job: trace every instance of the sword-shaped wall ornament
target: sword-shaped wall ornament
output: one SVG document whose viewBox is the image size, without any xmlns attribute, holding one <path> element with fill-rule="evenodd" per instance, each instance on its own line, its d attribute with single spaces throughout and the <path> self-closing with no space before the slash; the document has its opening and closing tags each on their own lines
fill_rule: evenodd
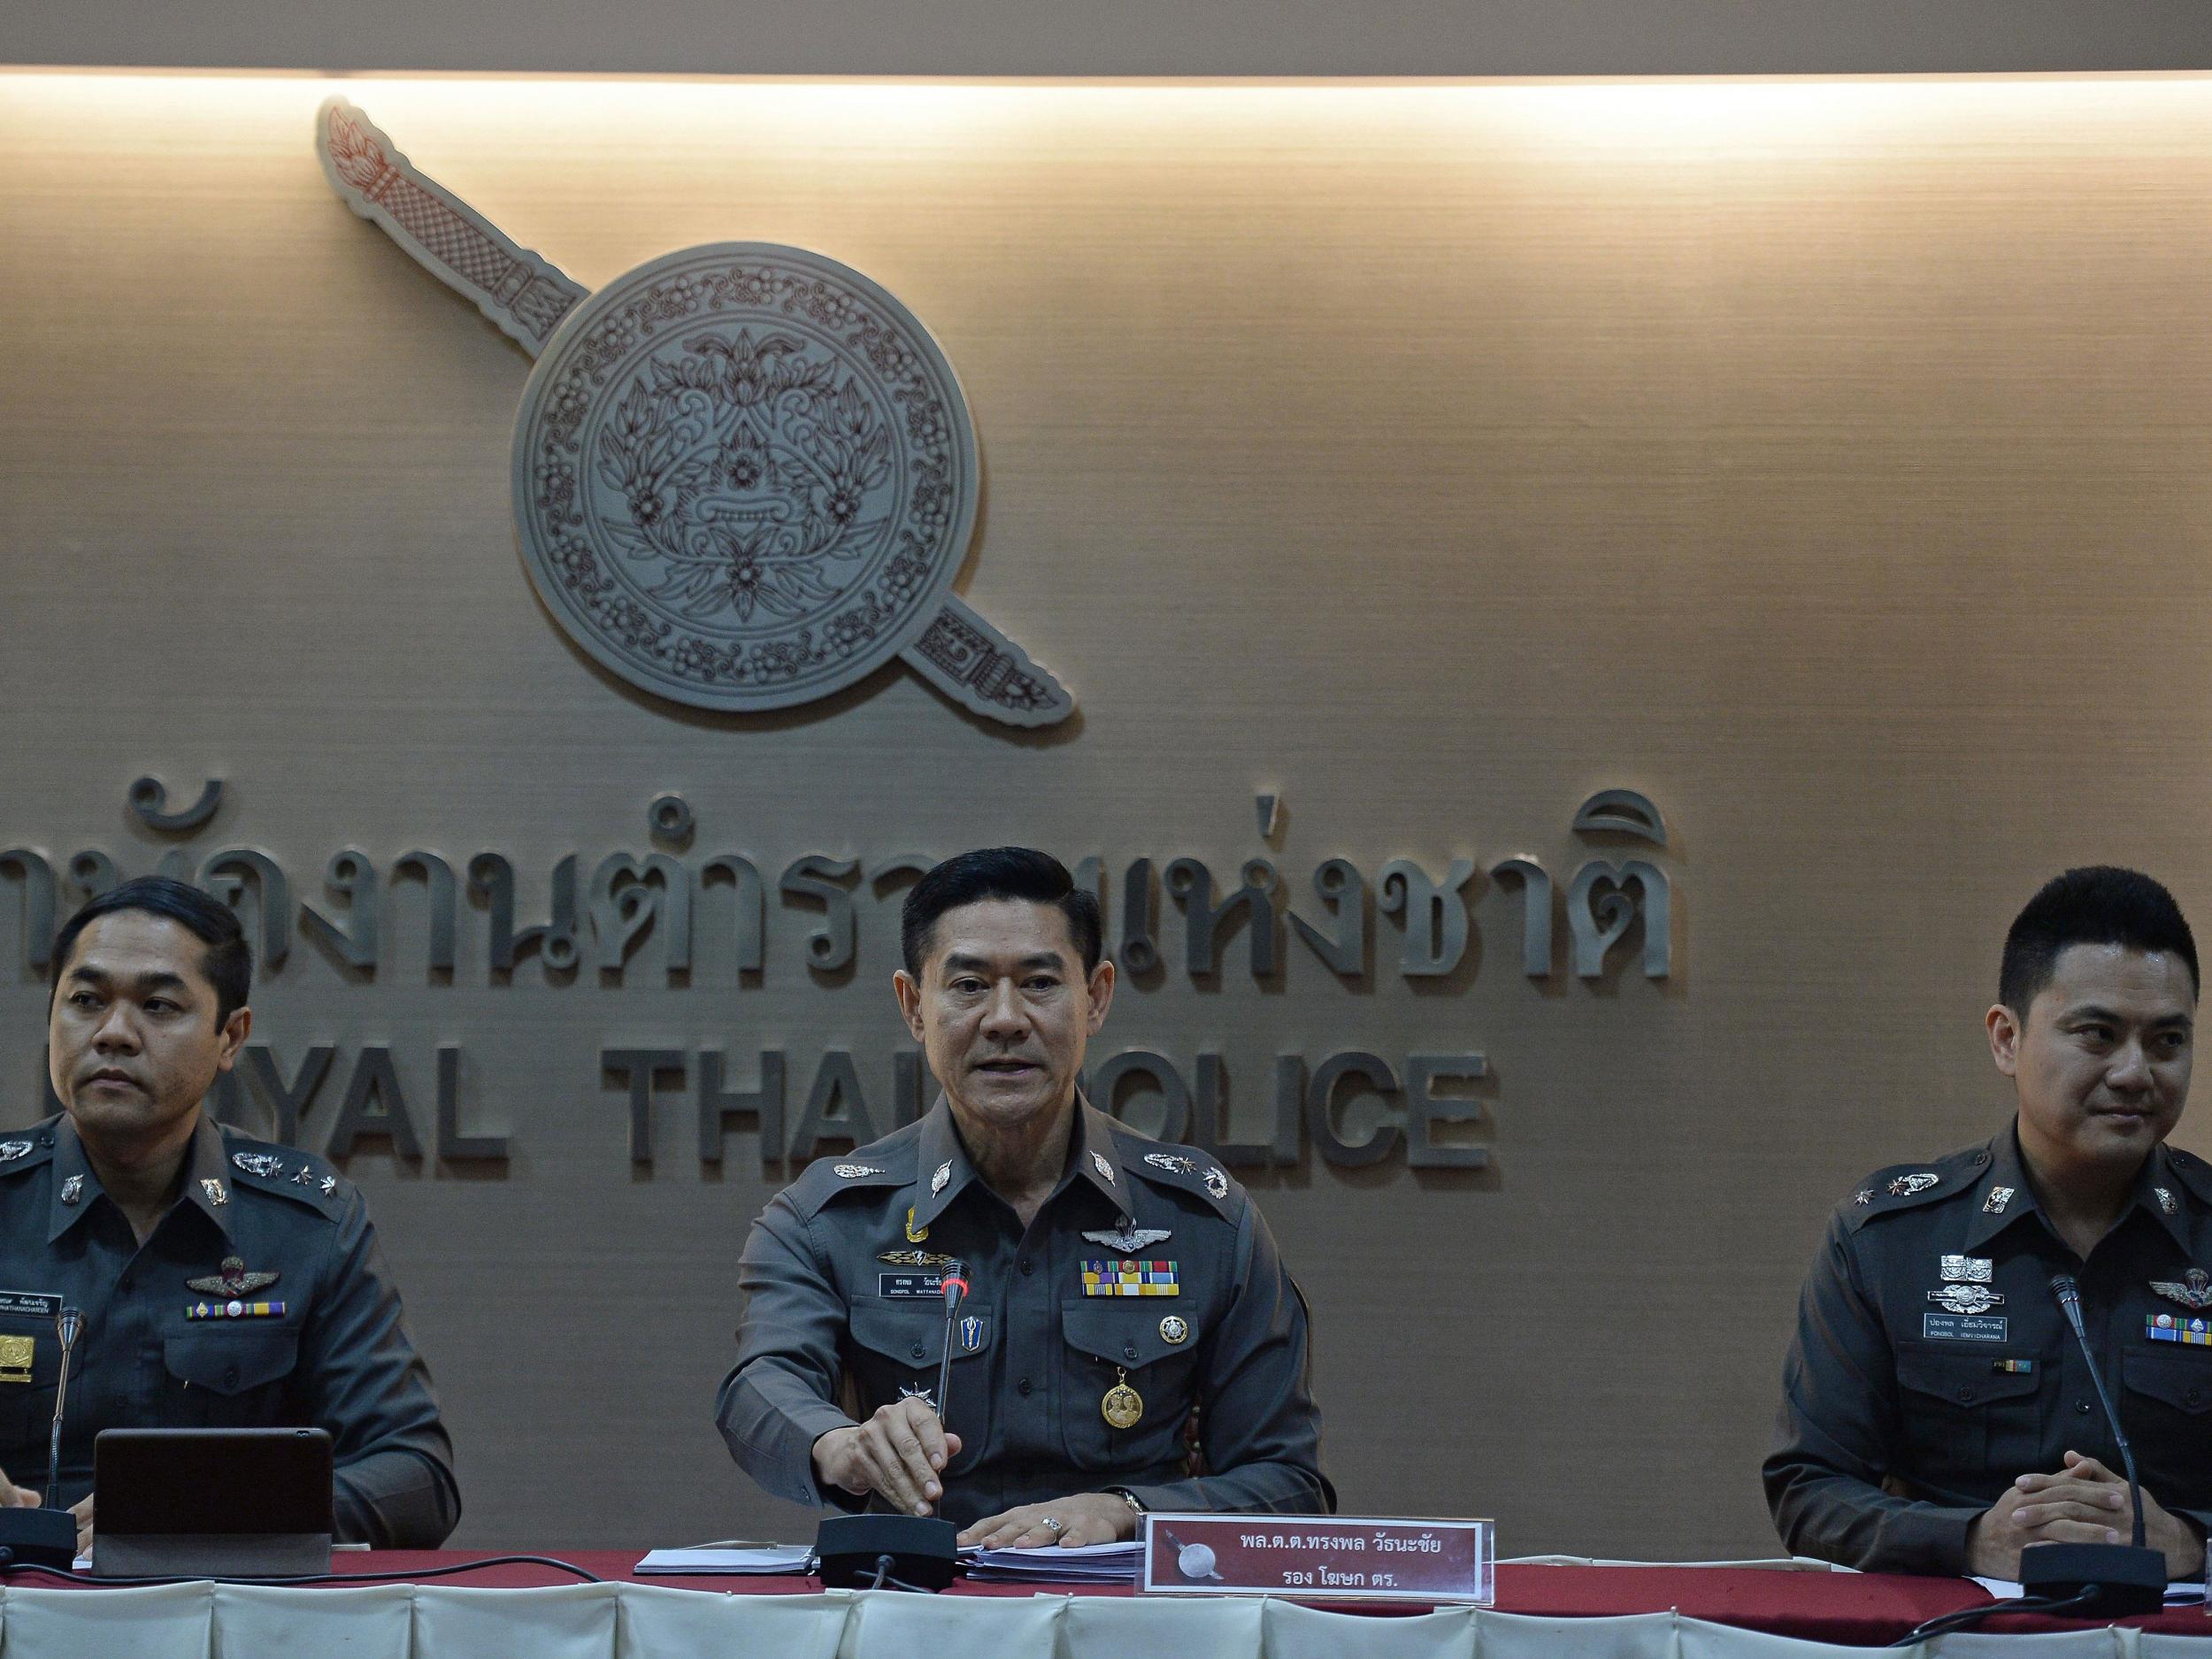
<svg viewBox="0 0 2212 1659">
<path fill-rule="evenodd" d="M 951 591 L 974 527 L 981 478 L 974 426 L 956 376 L 933 336 L 894 296 L 858 272 L 816 252 L 764 242 L 716 242 L 665 254 L 590 292 L 421 173 L 353 104 L 334 97 L 318 112 L 318 152 L 338 196 L 476 308 L 534 359 L 518 411 L 511 472 L 517 537 L 526 571 L 545 606 L 579 646 L 631 685 L 681 703 L 746 712 L 787 708 L 837 692 L 898 657 L 974 714 L 1026 727 L 1062 721 L 1074 704 L 1057 680 Z"/>
</svg>

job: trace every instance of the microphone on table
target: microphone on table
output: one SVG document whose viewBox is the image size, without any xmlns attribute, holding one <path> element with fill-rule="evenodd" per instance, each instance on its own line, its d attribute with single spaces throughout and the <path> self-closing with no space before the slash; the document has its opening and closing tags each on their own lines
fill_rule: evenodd
<svg viewBox="0 0 2212 1659">
<path fill-rule="evenodd" d="M 2020 1580 L 2027 1595 L 2085 1598 L 2078 1617 L 2107 1617 L 2160 1610 L 2163 1604 L 2168 1575 L 2163 1553 L 2146 1547 L 2143 1507 L 2135 1460 L 2089 1343 L 2082 1317 L 2078 1287 L 2072 1276 L 2061 1273 L 2051 1278 L 2050 1286 L 2083 1352 L 2092 1382 L 2120 1453 L 2130 1491 L 2133 1512 L 2131 1544 L 2049 1543 L 2028 1546 L 2021 1553 Z"/>
<path fill-rule="evenodd" d="M 943 1591 L 961 1571 L 956 1543 L 958 1527 L 942 1517 L 867 1513 L 832 1516 L 818 1524 L 811 1572 L 829 1586 L 933 1592 Z M 959 1263 L 953 1263 L 941 1279 L 945 1310 L 945 1337 L 934 1404 L 941 1423 L 945 1420 L 956 1313 L 970 1287 Z"/>
<path fill-rule="evenodd" d="M 64 1307 L 57 1317 L 56 1326 L 62 1350 L 55 1406 L 50 1432 L 50 1456 L 43 1502 L 40 1507 L 0 1509 L 0 1567 L 35 1565 L 70 1571 L 76 1556 L 76 1517 L 57 1502 L 59 1471 L 59 1450 L 72 1350 L 82 1329 L 83 1315 L 76 1307 Z"/>
</svg>

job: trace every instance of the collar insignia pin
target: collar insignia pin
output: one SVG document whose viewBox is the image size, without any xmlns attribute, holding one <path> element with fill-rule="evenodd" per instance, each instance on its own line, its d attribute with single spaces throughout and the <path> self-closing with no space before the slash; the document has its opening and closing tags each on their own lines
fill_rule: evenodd
<svg viewBox="0 0 2212 1659">
<path fill-rule="evenodd" d="M 2212 1277 L 2202 1269 L 2193 1267 L 2186 1270 L 2182 1283 L 2152 1281 L 2150 1288 L 2158 1295 L 2195 1311 L 2201 1311 L 2212 1307 Z"/>
<path fill-rule="evenodd" d="M 1946 1284 L 1990 1284 L 1993 1277 L 1993 1258 L 1978 1258 L 1960 1255 L 1945 1255 L 1940 1257 L 1940 1277 Z"/>
<path fill-rule="evenodd" d="M 903 1234 L 909 1243 L 919 1243 L 927 1240 L 930 1229 L 926 1226 L 917 1228 L 915 1225 L 915 1206 L 909 1206 Z"/>
<path fill-rule="evenodd" d="M 1858 1206 L 1867 1206 L 1870 1204 L 1874 1195 L 1872 1189 L 1869 1188 L 1858 1189 L 1854 1196 L 1853 1202 Z"/>
<path fill-rule="evenodd" d="M 75 1205 L 81 1201 L 83 1188 L 83 1176 L 73 1174 L 65 1180 L 60 1192 L 61 1202 L 65 1205 Z"/>
<path fill-rule="evenodd" d="M 282 1166 L 280 1158 L 266 1154 L 240 1152 L 233 1155 L 232 1162 L 239 1169 L 265 1179 L 272 1179 L 281 1173 Z"/>
<path fill-rule="evenodd" d="M 881 1174 L 882 1171 L 879 1167 L 856 1163 L 840 1163 L 833 1165 L 833 1172 L 842 1179 L 850 1179 Z"/>
<path fill-rule="evenodd" d="M 2016 1189 L 2010 1187 L 1994 1186 L 1988 1191 L 1983 1208 L 1985 1213 L 2002 1216 L 2014 1196 Z"/>
<path fill-rule="evenodd" d="M 1112 1166 L 1101 1153 L 1094 1150 L 1090 1155 L 1095 1171 L 1102 1179 L 1110 1184 L 1113 1184 L 1116 1179 Z"/>
<path fill-rule="evenodd" d="M 27 1140 L 11 1140 L 0 1143 L 0 1161 L 12 1161 L 28 1155 L 34 1148 L 33 1142 Z"/>
<path fill-rule="evenodd" d="M 2171 1216 L 2177 1212 L 2177 1205 L 2172 1192 L 2166 1187 L 2159 1187 L 2153 1189 L 2161 1211 L 2165 1215 Z"/>
<path fill-rule="evenodd" d="M 1948 1284 L 1939 1289 L 1927 1292 L 1927 1299 L 1953 1313 L 1966 1316 L 1979 1315 L 2004 1303 L 2005 1297 L 1981 1284 Z"/>
<path fill-rule="evenodd" d="M 936 1169 L 931 1179 L 931 1192 L 933 1196 L 941 1193 L 949 1183 L 952 1167 L 951 1160 L 948 1159 Z"/>
<path fill-rule="evenodd" d="M 1932 1172 L 1916 1172 L 1893 1179 L 1888 1186 L 1889 1194 L 1899 1196 L 1908 1196 L 1916 1194 L 1938 1185 L 1940 1178 Z"/>
<path fill-rule="evenodd" d="M 1081 1237 L 1122 1255 L 1132 1255 L 1151 1244 L 1165 1241 L 1171 1238 L 1172 1230 L 1136 1227 L 1133 1225 L 1120 1230 L 1099 1230 L 1085 1232 Z"/>
<path fill-rule="evenodd" d="M 1196 1164 L 1186 1156 L 1155 1153 L 1144 1155 L 1144 1163 L 1168 1172 L 1187 1174 L 1196 1172 Z"/>
<path fill-rule="evenodd" d="M 1228 1184 L 1225 1174 L 1217 1168 L 1209 1167 L 1203 1172 L 1203 1182 L 1207 1191 L 1217 1201 L 1225 1200 L 1228 1195 Z"/>
<path fill-rule="evenodd" d="M 320 1190 L 325 1196 L 333 1195 L 337 1183 L 336 1177 L 326 1175 L 320 1184 Z"/>
<path fill-rule="evenodd" d="M 219 1208 L 228 1203 L 227 1194 L 220 1180 L 210 1178 L 202 1179 L 200 1184 L 211 1205 Z"/>
</svg>

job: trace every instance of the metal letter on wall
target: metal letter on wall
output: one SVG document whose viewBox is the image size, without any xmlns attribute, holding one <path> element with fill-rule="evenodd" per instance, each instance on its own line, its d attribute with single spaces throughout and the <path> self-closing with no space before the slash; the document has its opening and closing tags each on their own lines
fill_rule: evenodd
<svg viewBox="0 0 2212 1659">
<path fill-rule="evenodd" d="M 334 190 L 537 360 L 523 391 L 511 464 L 513 506 L 526 568 L 549 612 L 584 651 L 633 685 L 678 703 L 749 712 L 806 703 L 856 683 L 897 657 L 972 713 L 1021 726 L 1050 725 L 1071 713 L 1072 701 L 1056 680 L 950 590 L 974 531 L 981 477 L 975 428 L 958 380 L 933 337 L 892 295 L 848 265 L 806 250 L 769 243 L 727 242 L 666 253 L 590 294 L 541 256 L 518 245 L 412 165 L 356 105 L 334 97 L 318 112 L 317 150 Z"/>
<path fill-rule="evenodd" d="M 372 974 L 377 964 L 379 950 L 379 875 L 366 854 L 349 848 L 332 856 L 326 865 L 326 887 L 347 901 L 343 920 L 328 918 L 311 903 L 302 903 L 302 920 L 303 929 L 348 966 Z"/>
<path fill-rule="evenodd" d="M 1540 862 L 1527 856 L 1515 856 L 1491 867 L 1493 879 L 1512 874 L 1521 879 L 1524 898 L 1523 972 L 1530 978 L 1547 978 L 1552 972 L 1554 897 L 1552 878 Z"/>
<path fill-rule="evenodd" d="M 257 888 L 260 924 L 260 945 L 256 956 L 258 964 L 273 970 L 281 965 L 288 954 L 292 915 L 288 886 L 280 867 L 268 853 L 254 848 L 236 848 L 213 853 L 201 867 L 197 885 L 236 910 L 250 883 Z"/>
<path fill-rule="evenodd" d="M 856 933 L 854 913 L 849 886 L 859 872 L 857 860 L 836 860 L 823 855 L 806 855 L 794 861 L 783 872 L 779 887 L 787 898 L 801 898 L 822 904 L 826 914 L 823 925 L 808 937 L 809 966 L 818 973 L 832 973 L 849 968 L 853 959 Z"/>
<path fill-rule="evenodd" d="M 1432 978 L 1448 975 L 1464 956 L 1470 935 L 1470 922 L 1462 891 L 1476 872 L 1472 859 L 1453 859 L 1442 881 L 1433 883 L 1417 862 L 1401 857 L 1386 864 L 1379 874 L 1380 906 L 1387 914 L 1402 917 L 1405 929 L 1400 970 L 1406 978 Z"/>
<path fill-rule="evenodd" d="M 1644 922 L 1642 967 L 1646 977 L 1655 979 L 1669 977 L 1671 957 L 1670 881 L 1664 871 L 1640 858 L 1617 866 L 1602 859 L 1587 862 L 1578 872 L 1568 894 L 1567 913 L 1573 942 L 1574 972 L 1583 978 L 1600 978 L 1607 952 L 1626 932 L 1640 906 L 1628 890 L 1633 887 L 1640 895 Z"/>
<path fill-rule="evenodd" d="M 1326 931 L 1305 920 L 1293 909 L 1289 913 L 1290 923 L 1300 938 L 1340 977 L 1356 978 L 1365 972 L 1368 914 L 1368 890 L 1362 872 L 1348 859 L 1333 857 L 1318 865 L 1312 878 L 1313 889 L 1330 915 L 1331 925 Z"/>
<path fill-rule="evenodd" d="M 0 852 L 0 874 L 14 874 L 22 883 L 21 941 L 27 966 L 35 972 L 49 967 L 56 929 L 57 883 L 51 866 L 44 856 L 31 848 L 17 847 Z"/>
<path fill-rule="evenodd" d="M 1274 864 L 1256 857 L 1241 866 L 1242 885 L 1217 905 L 1213 902 L 1214 884 L 1210 869 L 1200 860 L 1186 857 L 1171 862 L 1164 874 L 1166 888 L 1186 910 L 1186 969 L 1194 977 L 1217 974 L 1220 962 L 1219 932 L 1241 912 L 1247 923 L 1249 970 L 1255 977 L 1271 977 L 1279 971 L 1279 920 L 1272 896 L 1281 883 Z"/>
</svg>

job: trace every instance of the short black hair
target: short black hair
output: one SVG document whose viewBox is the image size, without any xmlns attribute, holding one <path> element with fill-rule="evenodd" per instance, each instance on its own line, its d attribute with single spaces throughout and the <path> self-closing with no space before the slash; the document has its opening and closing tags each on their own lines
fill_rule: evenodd
<svg viewBox="0 0 2212 1659">
<path fill-rule="evenodd" d="M 2024 1019 L 2032 999 L 2053 981 L 2058 955 L 2075 944 L 2118 946 L 2132 951 L 2177 955 L 2189 967 L 2193 994 L 2200 986 L 2197 953 L 2190 927 L 2168 888 L 2140 872 L 2113 866 L 2085 866 L 2069 870 L 2047 882 L 2019 913 L 2007 933 L 2000 969 L 1999 1002 Z"/>
<path fill-rule="evenodd" d="M 147 912 L 178 923 L 208 946 L 200 968 L 217 995 L 216 1025 L 219 1029 L 249 998 L 252 967 L 251 950 L 236 914 L 227 905 L 197 887 L 169 877 L 156 875 L 129 880 L 87 902 L 58 929 L 51 955 L 53 987 L 58 990 L 77 938 L 90 923 L 101 917 L 126 911 Z"/>
<path fill-rule="evenodd" d="M 1070 933 L 1087 975 L 1095 970 L 1102 957 L 1102 921 L 1096 895 L 1076 887 L 1067 868 L 1051 855 L 1026 848 L 1003 847 L 969 851 L 941 862 L 928 872 L 908 894 L 902 912 L 902 949 L 905 970 L 918 981 L 935 923 L 948 910 L 992 899 L 1015 899 L 1056 906 L 1066 918 Z"/>
</svg>

